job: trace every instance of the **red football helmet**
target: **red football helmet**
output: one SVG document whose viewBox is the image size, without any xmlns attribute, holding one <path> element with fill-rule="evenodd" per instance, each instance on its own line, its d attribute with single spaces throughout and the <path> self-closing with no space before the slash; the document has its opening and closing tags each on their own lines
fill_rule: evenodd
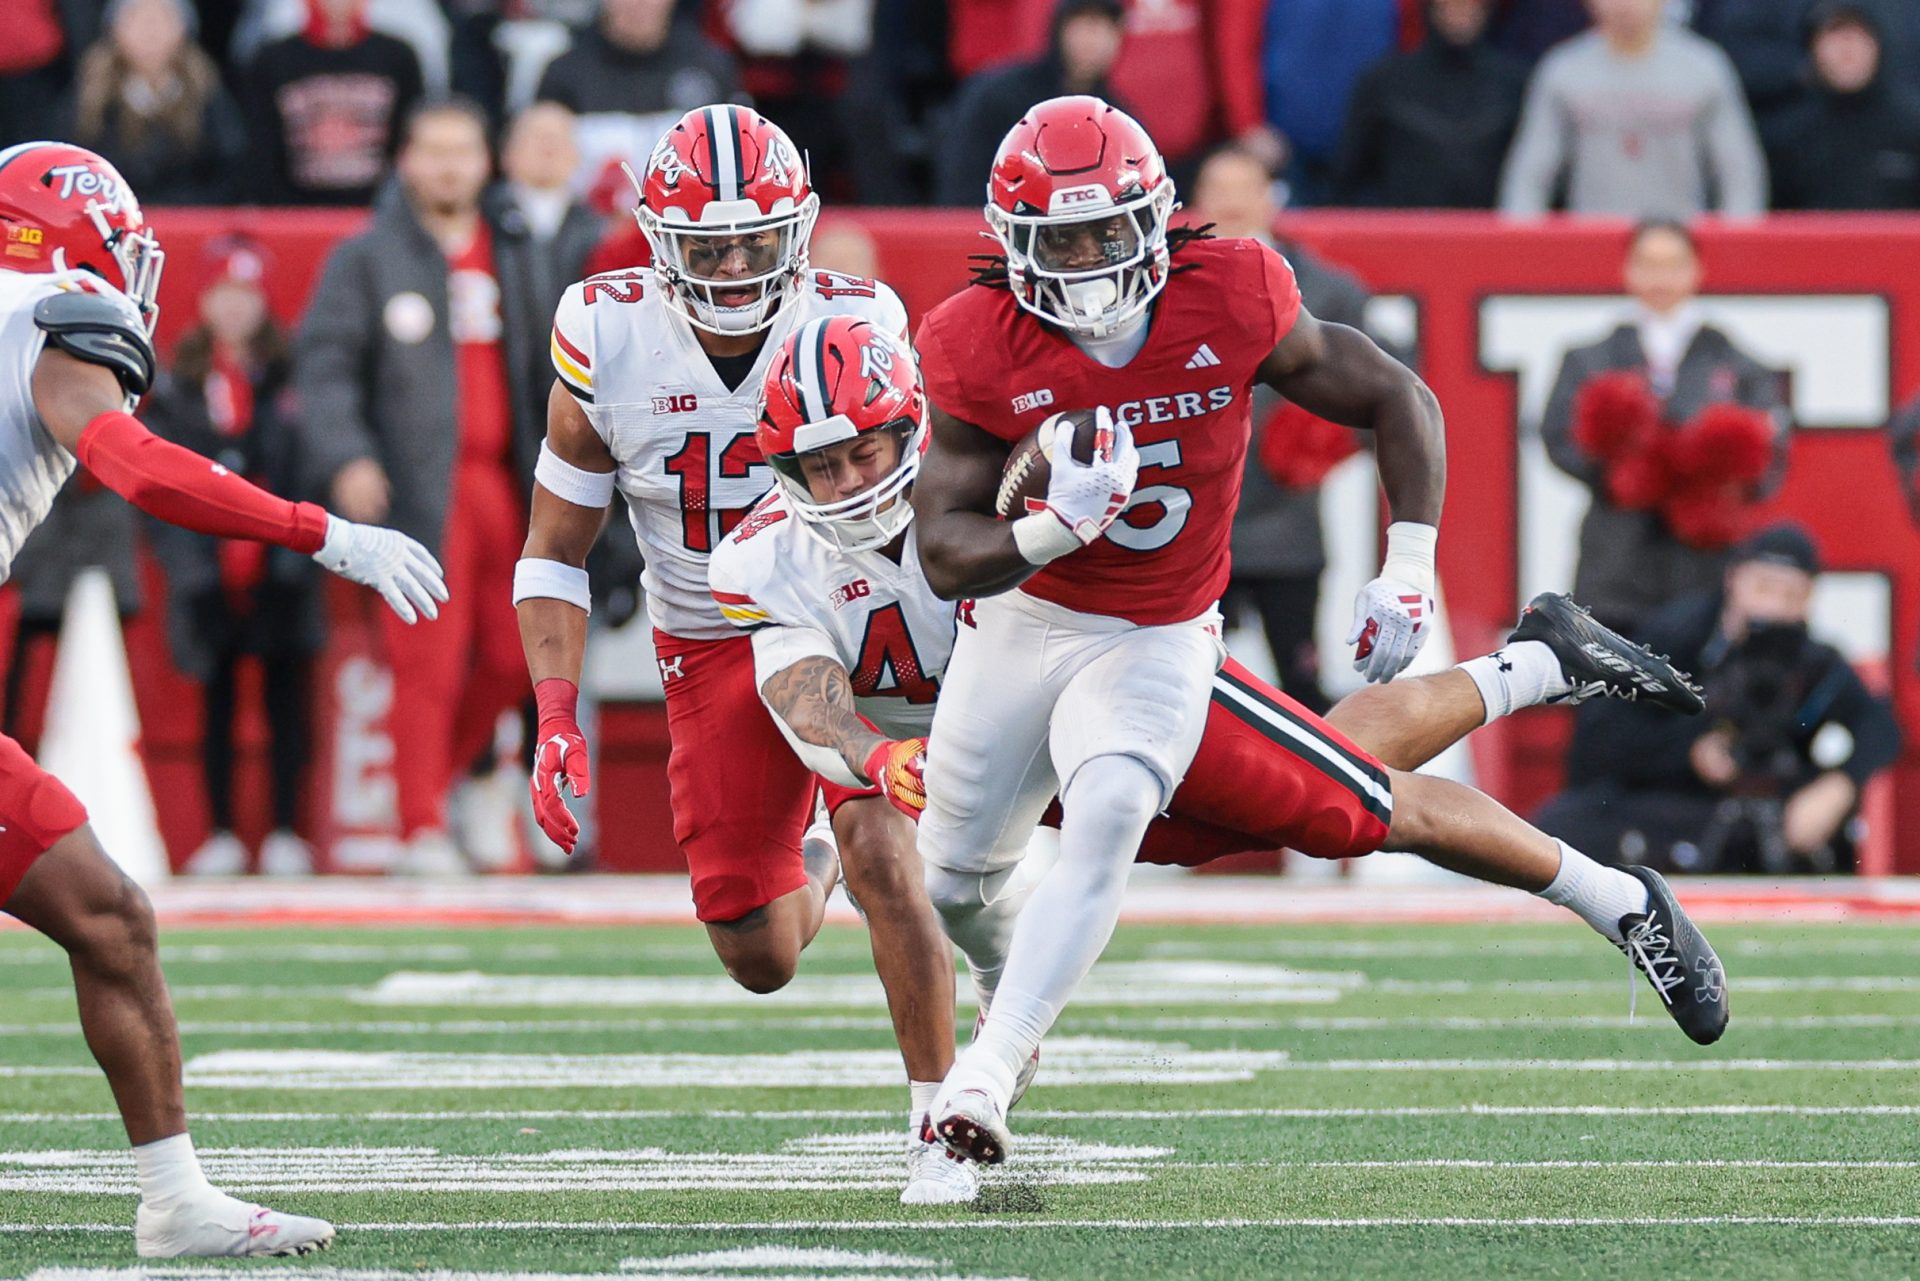
<svg viewBox="0 0 1920 1281">
<path fill-rule="evenodd" d="M 4 226 L 4 249 L 0 249 L 0 267 L 26 273 L 89 269 L 120 289 L 137 304 L 150 332 L 157 317 L 157 293 L 165 256 L 145 222 L 136 196 L 115 168 L 97 153 L 72 144 L 36 140 L 0 150 L 0 226 Z"/>
<path fill-rule="evenodd" d="M 640 198 L 634 214 L 653 251 L 655 273 L 666 286 L 668 299 L 696 326 L 721 334 L 751 333 L 771 324 L 781 302 L 799 291 L 808 265 L 808 247 L 819 204 L 798 151 L 781 129 L 750 109 L 724 104 L 691 110 L 664 134 L 651 154 L 643 179 L 633 179 Z M 717 277 L 737 255 L 744 261 L 744 276 Z"/>
<path fill-rule="evenodd" d="M 772 465 L 794 514 L 840 551 L 865 551 L 889 544 L 913 518 L 906 492 L 917 474 L 927 437 L 927 403 L 917 362 L 906 343 L 864 319 L 843 314 L 815 319 L 789 336 L 773 356 L 763 386 L 763 408 L 755 435 L 765 460 Z M 899 453 L 887 475 L 857 494 L 826 500 L 815 499 L 810 477 L 831 486 L 841 475 L 823 452 L 845 442 L 891 435 Z M 856 445 L 840 463 L 875 462 Z"/>
<path fill-rule="evenodd" d="M 1022 306 L 1053 324 L 1101 338 L 1143 313 L 1168 277 L 1167 229 L 1176 194 L 1158 150 L 1145 130 L 1131 117 L 1094 96 L 1052 98 L 1033 107 L 1002 139 L 989 178 L 985 217 L 1006 251 L 1010 287 Z"/>
</svg>

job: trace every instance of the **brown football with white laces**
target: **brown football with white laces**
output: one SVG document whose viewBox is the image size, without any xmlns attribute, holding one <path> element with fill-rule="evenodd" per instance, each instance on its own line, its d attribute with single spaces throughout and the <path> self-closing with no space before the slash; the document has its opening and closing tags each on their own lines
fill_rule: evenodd
<svg viewBox="0 0 1920 1281">
<path fill-rule="evenodd" d="M 1063 428 L 1073 431 L 1071 451 L 1075 460 L 1089 465 L 1093 460 L 1097 427 L 1095 410 L 1062 411 L 1051 415 L 1015 444 L 1010 451 L 996 496 L 995 511 L 1002 519 L 1014 519 L 1044 504 L 1050 480 L 1050 453 L 1055 433 Z"/>
</svg>

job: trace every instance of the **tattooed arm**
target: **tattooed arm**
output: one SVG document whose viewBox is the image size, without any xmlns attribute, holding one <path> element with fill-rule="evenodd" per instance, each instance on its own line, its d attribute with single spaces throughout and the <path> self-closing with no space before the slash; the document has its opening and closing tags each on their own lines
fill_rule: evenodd
<svg viewBox="0 0 1920 1281">
<path fill-rule="evenodd" d="M 867 759 L 888 739 L 857 713 L 847 669 L 836 658 L 810 654 L 766 678 L 760 689 L 763 700 L 802 760 L 817 773 L 848 786 L 866 787 L 871 781 L 865 773 Z"/>
</svg>

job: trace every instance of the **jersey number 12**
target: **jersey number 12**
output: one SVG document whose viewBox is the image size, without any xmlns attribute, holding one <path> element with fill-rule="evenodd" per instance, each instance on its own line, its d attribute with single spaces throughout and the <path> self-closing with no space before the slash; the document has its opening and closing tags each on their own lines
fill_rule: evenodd
<svg viewBox="0 0 1920 1281">
<path fill-rule="evenodd" d="M 716 470 L 711 436 L 703 432 L 690 433 L 682 449 L 665 460 L 664 471 L 678 479 L 684 543 L 689 550 L 707 554 L 744 518 L 752 503 L 737 508 L 715 509 L 711 497 L 715 481 L 722 479 L 747 479 L 756 467 L 764 464 L 756 442 L 751 434 L 736 435 L 719 453 Z"/>
</svg>

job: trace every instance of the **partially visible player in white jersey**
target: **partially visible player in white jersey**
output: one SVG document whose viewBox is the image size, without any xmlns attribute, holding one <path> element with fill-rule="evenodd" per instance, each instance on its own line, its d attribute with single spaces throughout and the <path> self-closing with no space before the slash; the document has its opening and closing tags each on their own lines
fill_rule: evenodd
<svg viewBox="0 0 1920 1281">
<path fill-rule="evenodd" d="M 848 312 L 904 338 L 905 310 L 885 284 L 811 269 L 807 249 L 819 206 L 799 153 L 782 130 L 749 109 L 722 104 L 688 112 L 662 137 L 640 178 L 636 217 L 654 253 L 653 267 L 598 275 L 570 287 L 557 311 L 551 351 L 556 373 L 526 543 L 513 591 L 541 718 L 532 789 L 536 812 L 550 837 L 570 850 L 578 833 L 562 795 L 585 795 L 591 780 L 575 707 L 590 604 L 584 563 L 617 487 L 625 496 L 647 565 L 643 584 L 655 634 L 672 744 L 668 767 L 676 837 L 689 862 L 695 909 L 729 975 L 749 990 L 768 993 L 787 984 L 822 919 L 839 864 L 827 824 L 810 829 L 817 786 L 765 712 L 755 687 L 752 650 L 708 593 L 707 557 L 774 483 L 754 438 L 764 371 L 786 335 L 813 316 Z"/>
<path fill-rule="evenodd" d="M 30 141 L 0 151 L 0 523 L 0 577 L 76 465 L 155 518 L 213 536 L 261 540 L 307 553 L 338 574 L 374 588 L 409 623 L 447 598 L 440 568 L 426 549 L 395 531 L 345 522 L 314 505 L 278 499 L 195 453 L 151 436 L 129 412 L 153 382 L 155 360 L 150 338 L 164 257 L 134 194 L 114 168 L 91 151 L 64 143 Z M 140 1257 L 304 1255 L 328 1246 L 335 1230 L 323 1221 L 275 1212 L 219 1193 L 203 1174 L 187 1130 L 177 1029 L 157 956 L 154 916 L 146 898 L 99 846 L 80 802 L 11 740 L 0 736 L 0 908 L 48 936 L 69 953 L 86 1041 L 107 1077 L 135 1154 L 140 1194 L 134 1229 Z"/>
</svg>

